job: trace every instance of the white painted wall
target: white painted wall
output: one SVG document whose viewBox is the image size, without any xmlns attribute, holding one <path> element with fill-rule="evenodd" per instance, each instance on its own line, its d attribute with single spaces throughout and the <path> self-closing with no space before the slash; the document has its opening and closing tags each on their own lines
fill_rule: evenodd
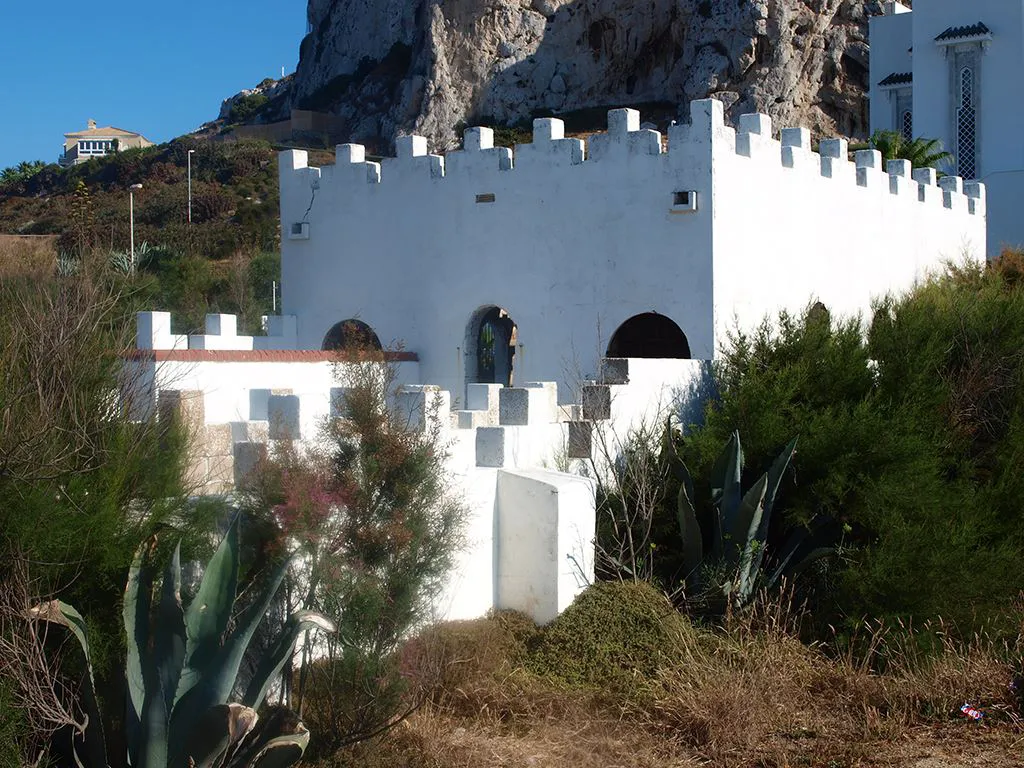
<svg viewBox="0 0 1024 768">
<path fill-rule="evenodd" d="M 632 315 L 654 310 L 673 319 L 687 335 L 693 358 L 710 359 L 736 317 L 747 328 L 781 308 L 801 309 L 815 296 L 840 313 L 865 310 L 874 295 L 907 287 L 924 270 L 978 245 L 985 217 L 968 215 L 966 199 L 958 195 L 946 210 L 936 189 L 927 203 L 917 204 L 917 184 L 907 184 L 900 195 L 891 195 L 888 175 L 868 170 L 860 187 L 853 165 L 825 162 L 811 151 L 806 131 L 788 131 L 783 146 L 771 138 L 767 116 L 744 117 L 739 134 L 724 125 L 721 102 L 709 100 L 691 104 L 692 124 L 671 128 L 667 154 L 656 131 L 639 131 L 639 114 L 623 110 L 610 112 L 610 133 L 592 137 L 586 162 L 578 142 L 562 139 L 559 121 L 537 121 L 535 144 L 516 147 L 514 168 L 510 151 L 491 148 L 487 129 L 467 131 L 467 149 L 441 158 L 427 155 L 424 141 L 412 136 L 399 145 L 400 158 L 364 164 L 361 146 L 339 146 L 337 166 L 309 169 L 304 152 L 285 152 L 281 159 L 283 229 L 308 217 L 309 240 L 283 240 L 284 310 L 296 316 L 299 347 L 317 348 L 330 325 L 354 316 L 370 324 L 385 343 L 399 339 L 419 354 L 423 379 L 441 385 L 461 401 L 465 379 L 467 326 L 478 308 L 492 303 L 507 309 L 519 328 L 516 382 L 559 375 L 563 399 L 571 394 L 565 383 L 591 376 L 612 332 Z M 696 191 L 698 210 L 686 213 L 672 207 L 675 191 Z M 494 195 L 494 203 L 477 203 L 477 195 Z M 822 177 L 835 164 L 833 178 Z"/>
<path fill-rule="evenodd" d="M 857 164 L 848 162 L 845 141 L 821 147 L 836 157 L 830 158 L 810 151 L 810 136 L 804 131 L 782 131 L 782 142 L 769 138 L 768 117 L 740 121 L 738 130 L 716 127 L 715 166 L 719 178 L 734 180 L 728 187 L 717 186 L 715 198 L 716 221 L 724 222 L 715 228 L 715 274 L 716 341 L 724 341 L 731 330 L 752 328 L 781 309 L 801 313 L 813 300 L 821 300 L 833 314 L 849 316 L 870 312 L 871 299 L 890 291 L 904 290 L 927 271 L 940 269 L 944 259 L 959 259 L 963 254 L 985 259 L 984 199 L 975 200 L 975 214 L 969 214 L 969 198 L 959 193 L 945 194 L 941 188 L 912 181 L 909 164 L 895 165 L 891 176 L 883 171 L 878 152 L 860 152 Z M 715 124 L 721 126 L 721 111 L 716 107 Z M 983 188 L 971 193 L 984 196 Z"/>
<path fill-rule="evenodd" d="M 353 148 L 339 148 L 339 164 L 318 171 L 304 168 L 305 153 L 293 152 L 282 155 L 282 222 L 300 221 L 310 204 L 312 179 L 320 179 L 310 218 L 310 240 L 282 242 L 284 311 L 297 316 L 299 346 L 317 348 L 329 326 L 340 320 L 355 316 L 372 325 L 384 343 L 399 339 L 420 355 L 423 378 L 451 390 L 460 400 L 465 376 L 465 338 L 471 317 L 481 306 L 492 304 L 505 308 L 518 325 L 520 348 L 516 357 L 516 382 L 557 376 L 564 385 L 573 369 L 591 377 L 612 333 L 628 317 L 654 309 L 671 317 L 685 330 L 694 356 L 712 355 L 711 206 L 686 214 L 673 214 L 673 192 L 697 189 L 708 203 L 711 180 L 706 143 L 686 142 L 669 155 L 661 154 L 659 134 L 637 130 L 640 116 L 630 112 L 610 136 L 591 141 L 591 159 L 584 162 L 579 141 L 544 138 L 542 134 L 559 135 L 556 120 L 540 125 L 535 144 L 516 148 L 516 168 L 507 170 L 508 151 L 472 149 L 447 155 L 444 176 L 439 176 L 440 159 L 411 153 L 425 151 L 425 145 L 399 145 L 404 156 L 385 162 L 379 183 L 367 182 L 368 165 L 347 163 Z M 495 203 L 475 203 L 480 194 L 494 194 Z"/>
<path fill-rule="evenodd" d="M 903 10 L 899 13 L 870 17 L 869 24 L 870 59 L 869 63 L 870 129 L 872 133 L 879 130 L 898 130 L 899 126 L 894 121 L 894 92 L 877 85 L 891 74 L 913 72 L 913 58 L 910 50 L 913 44 L 912 14 L 900 5 Z M 915 136 L 918 131 L 915 124 Z"/>
<path fill-rule="evenodd" d="M 156 382 L 149 400 L 151 406 L 156 405 L 156 392 L 161 389 L 199 391 L 205 394 L 205 421 L 207 425 L 231 423 L 237 424 L 267 420 L 267 400 L 271 393 L 296 395 L 300 398 L 302 439 L 313 439 L 323 419 L 331 413 L 331 390 L 345 386 L 345 377 L 357 375 L 352 368 L 357 364 L 336 364 L 328 361 L 308 362 L 240 362 L 209 360 L 194 361 L 180 360 L 135 362 Z M 419 382 L 418 362 L 396 362 L 397 385 Z"/>
</svg>

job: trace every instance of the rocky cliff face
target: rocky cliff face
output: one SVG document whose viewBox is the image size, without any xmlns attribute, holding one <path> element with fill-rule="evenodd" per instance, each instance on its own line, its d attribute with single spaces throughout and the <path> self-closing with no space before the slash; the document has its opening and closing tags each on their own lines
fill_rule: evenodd
<svg viewBox="0 0 1024 768">
<path fill-rule="evenodd" d="M 308 0 L 310 33 L 303 41 L 292 94 L 292 106 L 335 112 L 349 121 L 351 137 L 388 151 L 395 135 L 411 131 L 429 136 L 434 150 L 456 145 L 458 127 L 467 123 L 513 125 L 538 115 L 577 114 L 586 109 L 647 105 L 649 114 L 671 114 L 690 100 L 712 95 L 724 101 L 731 117 L 750 111 L 765 111 L 783 125 L 806 125 L 820 134 L 858 136 L 866 133 L 867 16 L 880 10 L 875 0 Z M 600 109 L 592 111 L 593 128 L 601 127 Z"/>
</svg>

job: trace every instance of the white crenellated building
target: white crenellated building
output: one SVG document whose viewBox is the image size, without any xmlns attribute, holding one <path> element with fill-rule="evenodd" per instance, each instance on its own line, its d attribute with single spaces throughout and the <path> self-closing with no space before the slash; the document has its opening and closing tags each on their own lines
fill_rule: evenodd
<svg viewBox="0 0 1024 768">
<path fill-rule="evenodd" d="M 368 325 L 385 346 L 398 339 L 419 355 L 422 375 L 465 403 L 466 384 L 488 380 L 508 383 L 508 373 L 481 352 L 480 339 L 497 333 L 502 361 L 512 358 L 512 382 L 556 377 L 566 394 L 574 372 L 593 379 L 600 357 L 674 357 L 710 359 L 735 323 L 748 328 L 782 308 L 799 311 L 815 299 L 842 316 L 869 311 L 872 297 L 909 286 L 923 271 L 964 255 L 985 258 L 985 187 L 897 162 L 884 169 L 877 151 L 861 151 L 849 162 L 846 141 L 825 140 L 815 149 L 807 129 L 784 128 L 776 134 L 767 115 L 743 115 L 736 129 L 725 125 L 721 101 L 694 101 L 690 123 L 671 127 L 668 136 L 641 128 L 638 111 L 610 111 L 608 132 L 583 141 L 564 138 L 561 120 L 535 120 L 534 143 L 495 149 L 490 129 L 468 129 L 463 151 L 431 156 L 422 137 L 399 139 L 398 157 L 367 163 L 362 146 L 340 145 L 335 166 L 310 168 L 305 151 L 284 152 L 280 158 L 283 312 L 295 317 L 296 344 L 303 349 L 321 348 L 337 323 L 352 319 Z"/>
<path fill-rule="evenodd" d="M 397 157 L 369 163 L 360 145 L 339 145 L 335 166 L 308 168 L 306 152 L 283 152 L 280 163 L 284 316 L 269 318 L 267 336 L 239 336 L 233 315 L 208 315 L 206 333 L 188 337 L 173 334 L 168 313 L 140 313 L 135 363 L 143 374 L 145 407 L 182 411 L 198 436 L 190 470 L 195 484 L 210 493 L 228 492 L 276 440 L 315 440 L 318 423 L 338 410 L 353 363 L 335 363 L 348 344 L 404 348 L 388 354 L 403 386 L 396 399 L 415 429 L 424 429 L 433 403 L 451 453 L 448 470 L 472 508 L 468 546 L 437 611 L 447 618 L 477 617 L 493 607 L 520 609 L 545 622 L 567 606 L 593 573 L 594 499 L 592 482 L 579 472 L 587 464 L 599 472 L 603 440 L 622 438 L 632 425 L 699 404 L 706 391 L 708 366 L 731 328 L 750 328 L 782 309 L 800 312 L 815 300 L 841 316 L 869 312 L 872 297 L 905 288 L 947 259 L 985 259 L 986 187 L 896 161 L 883 168 L 877 151 L 861 151 L 850 161 L 844 140 L 823 140 L 816 146 L 804 128 L 774 130 L 767 115 L 745 115 L 735 129 L 725 124 L 721 102 L 706 100 L 691 104 L 691 122 L 662 134 L 641 128 L 636 110 L 610 111 L 608 132 L 584 141 L 564 138 L 561 120 L 536 120 L 532 144 L 496 149 L 490 129 L 470 128 L 461 151 L 431 156 L 422 137 L 400 138 Z"/>
<path fill-rule="evenodd" d="M 1019 213 L 1024 186 L 1024 0 L 921 0 L 912 11 L 900 2 L 885 2 L 883 15 L 870 19 L 870 110 L 872 130 L 896 130 L 908 137 L 936 138 L 954 158 L 946 169 L 968 180 L 982 180 L 988 188 L 989 230 L 987 248 L 990 257 L 996 256 L 1004 245 L 1024 245 L 1024 226 Z"/>
</svg>

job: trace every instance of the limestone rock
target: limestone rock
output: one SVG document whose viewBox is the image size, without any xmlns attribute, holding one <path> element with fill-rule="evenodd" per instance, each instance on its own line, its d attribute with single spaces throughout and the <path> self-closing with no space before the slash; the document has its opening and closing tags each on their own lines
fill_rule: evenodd
<svg viewBox="0 0 1024 768">
<path fill-rule="evenodd" d="M 468 123 L 515 124 L 536 115 L 627 105 L 682 105 L 679 116 L 685 120 L 687 101 L 712 95 L 722 98 L 732 119 L 747 111 L 766 111 L 781 125 L 805 125 L 820 134 L 862 136 L 866 133 L 867 18 L 880 10 L 876 0 L 504 0 L 308 0 L 310 33 L 303 41 L 291 96 L 293 106 L 332 112 L 348 120 L 352 139 L 389 152 L 395 135 L 411 132 L 427 135 L 435 151 L 458 145 L 456 127 Z"/>
</svg>

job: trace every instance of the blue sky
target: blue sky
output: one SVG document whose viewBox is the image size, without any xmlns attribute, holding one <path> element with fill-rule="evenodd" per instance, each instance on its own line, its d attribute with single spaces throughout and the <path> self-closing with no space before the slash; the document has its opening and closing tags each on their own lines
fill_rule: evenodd
<svg viewBox="0 0 1024 768">
<path fill-rule="evenodd" d="M 299 45 L 306 29 L 306 0 L 179 0 L 168 2 L 145 0 L 114 5 L 73 3 L 62 0 L 0 0 L 0 169 L 28 159 L 55 162 L 62 149 L 64 132 L 85 129 L 87 119 L 141 133 L 152 141 L 162 142 L 187 132 L 216 117 L 222 100 L 268 77 L 280 77 L 282 66 L 290 74 L 297 64 Z"/>
</svg>

